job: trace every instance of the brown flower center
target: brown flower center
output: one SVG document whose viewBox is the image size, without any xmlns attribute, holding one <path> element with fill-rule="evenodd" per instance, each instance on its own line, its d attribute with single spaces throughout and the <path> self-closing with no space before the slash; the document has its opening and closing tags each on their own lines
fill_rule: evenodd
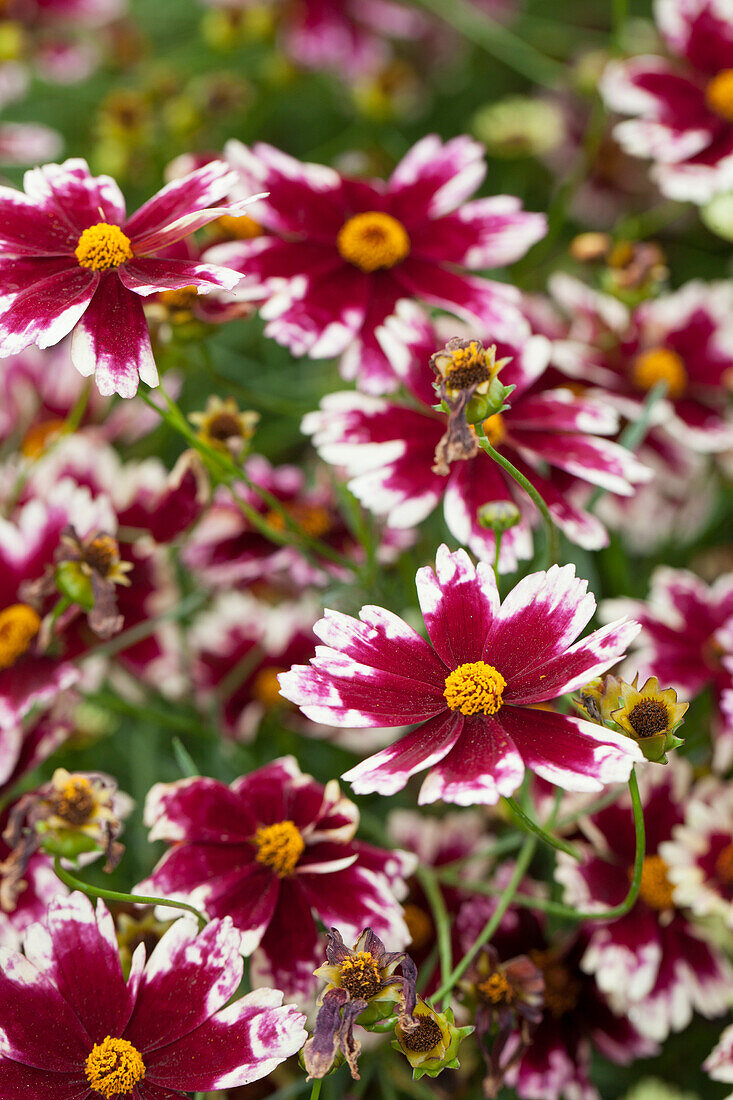
<svg viewBox="0 0 733 1100">
<path fill-rule="evenodd" d="M 477 661 L 464 664 L 455 669 L 445 680 L 444 696 L 450 709 L 459 711 L 466 716 L 482 713 L 486 715 L 492 715 L 498 711 L 502 704 L 502 693 L 507 684 L 501 673 L 492 666 L 482 661 Z"/>
<path fill-rule="evenodd" d="M 340 966 L 340 983 L 348 992 L 352 999 L 361 999 L 368 1001 L 380 991 L 381 985 L 381 977 L 377 961 L 371 953 L 366 951 L 360 951 L 346 959 Z"/>
<path fill-rule="evenodd" d="M 426 1052 L 432 1050 L 443 1038 L 440 1026 L 431 1016 L 420 1016 L 418 1020 L 418 1026 L 412 1030 L 401 1032 L 400 1037 L 400 1043 L 405 1049 L 415 1052 Z"/>
<path fill-rule="evenodd" d="M 83 230 L 74 253 L 80 266 L 98 271 L 117 268 L 134 257 L 130 240 L 117 225 L 102 222 Z"/>
<path fill-rule="evenodd" d="M 668 394 L 671 398 L 680 398 L 687 388 L 688 377 L 684 362 L 676 352 L 662 347 L 657 347 L 639 354 L 635 359 L 632 366 L 632 381 L 638 388 L 647 391 L 661 381 L 667 382 Z"/>
<path fill-rule="evenodd" d="M 644 858 L 640 891 L 640 898 L 651 908 L 660 911 L 672 908 L 674 904 L 673 897 L 673 887 L 668 878 L 668 867 L 664 860 L 658 855 L 649 855 Z"/>
<path fill-rule="evenodd" d="M 97 804 L 91 783 L 85 776 L 77 775 L 72 775 L 59 791 L 54 795 L 53 804 L 53 810 L 56 815 L 73 826 L 80 826 L 86 823 L 94 811 Z"/>
<path fill-rule="evenodd" d="M 370 273 L 380 269 L 390 269 L 405 259 L 410 252 L 410 239 L 404 227 L 397 219 L 386 213 L 375 211 L 371 211 L 356 215 L 346 221 L 339 231 L 337 238 L 337 248 L 343 259 L 365 272 Z"/>
<path fill-rule="evenodd" d="M 708 107 L 726 121 L 733 122 L 733 69 L 725 69 L 716 74 L 707 85 L 705 96 Z"/>
<path fill-rule="evenodd" d="M 579 1000 L 582 988 L 580 979 L 572 974 L 568 967 L 554 956 L 551 951 L 530 951 L 530 958 L 542 972 L 544 983 L 544 1003 L 554 1018 L 558 1019 L 575 1008 Z"/>
<path fill-rule="evenodd" d="M 720 851 L 715 862 L 715 872 L 716 876 L 721 883 L 726 886 L 733 886 L 733 843 L 730 843 Z"/>
<path fill-rule="evenodd" d="M 669 728 L 669 714 L 666 706 L 662 701 L 651 698 L 644 698 L 634 706 L 628 716 L 629 722 L 638 736 L 642 738 L 651 737 Z"/>
<path fill-rule="evenodd" d="M 444 368 L 446 385 L 452 390 L 462 390 L 491 381 L 492 375 L 491 356 L 479 341 L 475 341 L 453 348 L 450 353 L 450 363 Z"/>
<path fill-rule="evenodd" d="M 509 1005 L 514 1001 L 514 992 L 505 975 L 499 971 L 496 971 L 476 985 L 476 989 L 482 1000 L 494 1005 L 502 1004 Z"/>
<path fill-rule="evenodd" d="M 286 820 L 272 825 L 259 827 L 255 833 L 254 842 L 257 848 L 256 860 L 272 868 L 280 879 L 292 875 L 305 848 L 305 843 L 293 821 Z"/>
<path fill-rule="evenodd" d="M 137 1085 L 145 1076 L 146 1069 L 141 1055 L 131 1043 L 123 1039 L 107 1036 L 102 1043 L 95 1045 L 86 1060 L 85 1069 L 87 1080 L 91 1089 L 100 1094 L 107 1100 L 132 1093 Z"/>
<path fill-rule="evenodd" d="M 40 629 L 41 619 L 35 610 L 26 604 L 19 603 L 6 608 L 0 612 L 0 671 L 13 666 L 19 657 L 26 653 Z"/>
<path fill-rule="evenodd" d="M 224 442 L 233 437 L 239 437 L 243 434 L 240 420 L 238 416 L 232 413 L 226 412 L 222 412 L 213 416 L 206 426 L 208 435 L 217 441 Z"/>
</svg>

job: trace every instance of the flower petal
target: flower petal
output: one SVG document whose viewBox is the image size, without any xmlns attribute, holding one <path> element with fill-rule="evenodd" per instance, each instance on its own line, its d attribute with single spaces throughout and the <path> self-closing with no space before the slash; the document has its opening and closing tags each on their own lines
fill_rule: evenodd
<svg viewBox="0 0 733 1100">
<path fill-rule="evenodd" d="M 116 273 L 110 272 L 101 279 L 93 298 L 73 335 L 71 347 L 72 362 L 84 377 L 94 375 L 98 390 L 104 397 L 116 393 L 127 398 L 135 396 L 140 380 L 153 387 L 158 385 L 159 379 L 153 356 L 147 324 L 140 299 L 124 287 Z"/>
<path fill-rule="evenodd" d="M 464 134 L 443 143 L 437 134 L 428 134 L 414 145 L 394 169 L 388 184 L 389 212 L 408 227 L 422 221 L 437 218 L 454 210 L 475 192 L 486 175 L 485 148 Z"/>
<path fill-rule="evenodd" d="M 479 660 L 499 609 L 499 598 L 493 570 L 482 562 L 475 568 L 464 550 L 451 553 L 443 544 L 437 551 L 435 571 L 428 566 L 419 570 L 416 579 L 418 597 L 428 633 L 438 655 L 450 670 L 464 663 Z"/>
<path fill-rule="evenodd" d="M 21 276 L 23 288 L 5 303 L 0 318 L 0 356 L 5 357 L 19 352 L 35 342 L 41 349 L 55 345 L 74 328 L 89 307 L 99 280 L 96 273 L 65 260 L 57 261 L 38 261 L 38 278 L 33 280 L 32 269 L 26 264 Z"/>
<path fill-rule="evenodd" d="M 140 238 L 157 232 L 190 213 L 212 206 L 227 196 L 236 183 L 236 175 L 223 160 L 213 160 L 200 168 L 182 177 L 173 179 L 153 196 L 130 217 L 124 226 L 125 233 L 135 243 Z"/>
<path fill-rule="evenodd" d="M 464 721 L 462 714 L 446 710 L 401 738 L 392 745 L 373 755 L 343 774 L 343 778 L 350 782 L 355 793 L 359 794 L 378 793 L 384 795 L 391 795 L 404 788 L 410 777 L 438 762 L 449 752 L 460 736 Z"/>
<path fill-rule="evenodd" d="M 430 772 L 423 783 L 419 797 L 420 804 L 442 801 L 465 806 L 479 804 L 493 805 L 503 796 L 509 796 L 522 784 L 525 771 L 522 759 L 501 721 L 496 719 L 479 717 L 467 720 L 455 745 Z"/>
<path fill-rule="evenodd" d="M 126 263 L 119 270 L 119 277 L 125 288 L 143 296 L 153 294 L 168 289 L 180 289 L 194 285 L 200 294 L 220 288 L 230 291 L 238 284 L 242 277 L 240 273 L 217 265 L 176 259 L 142 257 Z"/>
<path fill-rule="evenodd" d="M 272 919 L 250 964 L 250 979 L 254 985 L 271 984 L 284 991 L 288 998 L 298 998 L 311 996 L 315 985 L 313 971 L 322 959 L 322 954 L 316 924 L 299 878 L 282 879 L 278 904 Z"/>
<path fill-rule="evenodd" d="M 75 231 L 77 240 L 85 228 L 103 222 L 121 226 L 125 218 L 125 202 L 117 183 L 109 176 L 92 176 L 86 161 L 80 158 L 70 158 L 60 164 L 48 164 L 31 169 L 24 174 L 24 189 L 29 198 L 37 204 L 38 213 L 55 216 Z"/>
<path fill-rule="evenodd" d="M 252 836 L 256 827 L 256 822 L 243 800 L 221 781 L 199 776 L 168 783 L 156 783 L 147 794 L 144 813 L 144 823 L 150 827 L 149 841 L 198 841 L 218 844 L 242 842 Z"/>
</svg>

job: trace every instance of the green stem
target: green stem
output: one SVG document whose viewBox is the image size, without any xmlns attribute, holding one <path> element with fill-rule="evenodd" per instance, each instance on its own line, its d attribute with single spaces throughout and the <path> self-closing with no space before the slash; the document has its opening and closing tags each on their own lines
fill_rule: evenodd
<svg viewBox="0 0 733 1100">
<path fill-rule="evenodd" d="M 311 1093 L 311 1100 L 317 1100 L 320 1095 L 322 1084 L 322 1078 L 316 1078 L 313 1082 Z"/>
<path fill-rule="evenodd" d="M 547 832 L 523 811 L 514 798 L 508 797 L 503 799 L 514 817 L 525 831 L 533 834 L 543 843 L 557 850 L 562 851 L 577 860 L 581 860 L 582 856 L 574 847 Z"/>
<path fill-rule="evenodd" d="M 464 0 L 417 0 L 418 4 L 436 15 L 495 58 L 536 84 L 555 89 L 566 80 L 565 67 L 543 54 L 482 12 L 471 6 Z"/>
<path fill-rule="evenodd" d="M 493 568 L 498 583 L 499 573 L 500 550 L 503 531 L 495 531 L 495 552 Z"/>
<path fill-rule="evenodd" d="M 559 554 L 559 538 L 558 531 L 547 506 L 544 500 L 538 491 L 531 483 L 509 460 L 498 452 L 491 444 L 486 436 L 482 423 L 477 423 L 474 427 L 480 447 L 496 462 L 500 465 L 527 494 L 539 510 L 544 522 L 546 534 L 548 566 L 558 561 Z"/>
<path fill-rule="evenodd" d="M 156 897 L 130 894 L 90 885 L 76 878 L 62 867 L 59 856 L 54 856 L 54 871 L 58 878 L 73 890 L 79 890 L 89 896 L 130 904 L 161 906 L 187 910 L 196 916 L 201 929 L 205 928 L 208 922 L 201 912 L 189 904 L 168 899 L 163 899 Z"/>
<path fill-rule="evenodd" d="M 442 999 L 442 1009 L 448 1006 L 452 989 L 463 976 L 480 950 L 490 939 L 496 931 L 504 915 L 512 902 L 520 883 L 528 868 L 538 842 L 534 835 L 530 835 L 526 839 L 517 859 L 513 873 L 498 902 L 494 912 L 471 947 L 431 999 L 434 1003 Z"/>
<path fill-rule="evenodd" d="M 650 389 L 637 419 L 629 423 L 619 437 L 618 443 L 629 451 L 635 451 L 644 440 L 651 426 L 651 416 L 656 404 L 666 396 L 669 384 L 665 381 L 660 381 Z M 586 507 L 586 511 L 592 511 L 596 503 L 606 493 L 605 489 L 597 487 L 592 495 Z"/>
<path fill-rule="evenodd" d="M 441 971 L 441 983 L 447 981 L 452 969 L 452 952 L 450 920 L 443 895 L 434 870 L 426 866 L 420 866 L 417 871 L 417 877 L 423 888 L 430 905 L 436 929 Z"/>
</svg>

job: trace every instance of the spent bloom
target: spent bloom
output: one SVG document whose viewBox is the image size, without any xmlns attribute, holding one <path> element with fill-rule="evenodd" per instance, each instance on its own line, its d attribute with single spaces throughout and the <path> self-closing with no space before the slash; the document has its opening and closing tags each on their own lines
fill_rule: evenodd
<svg viewBox="0 0 733 1100">
<path fill-rule="evenodd" d="M 463 317 L 478 319 L 498 334 L 515 318 L 518 293 L 508 286 L 466 272 L 500 267 L 519 259 L 546 231 L 545 215 L 524 212 L 518 198 L 504 195 L 468 201 L 486 174 L 482 147 L 464 135 L 444 143 L 435 135 L 427 135 L 404 156 L 387 182 L 350 179 L 321 164 L 303 164 L 263 142 L 250 149 L 233 140 L 226 149 L 244 192 L 267 191 L 269 196 L 252 208 L 252 215 L 267 231 L 263 236 L 214 247 L 207 256 L 248 276 L 241 293 L 260 304 L 267 334 L 297 354 L 319 359 L 343 355 L 342 373 L 373 393 L 395 389 L 398 381 L 380 341 L 380 329 L 402 299 L 417 299 Z"/>
<path fill-rule="evenodd" d="M 48 164 L 25 173 L 23 193 L 7 186 L 0 188 L 0 272 L 5 290 L 0 307 L 0 356 L 10 356 L 35 343 L 42 348 L 54 345 L 73 330 L 71 357 L 82 376 L 94 375 L 100 393 L 133 397 L 141 380 L 154 387 L 159 383 L 141 299 L 158 292 L 194 286 L 200 294 L 219 288 L 231 291 L 241 276 L 212 264 L 165 258 L 160 252 L 225 213 L 238 212 L 244 203 L 229 207 L 217 205 L 230 192 L 235 177 L 222 161 L 214 161 L 184 177 L 171 182 L 128 218 L 124 199 L 115 181 L 107 176 L 93 177 L 85 160 L 72 158 L 60 164 Z"/>
<path fill-rule="evenodd" d="M 123 977 L 112 917 L 100 900 L 96 909 L 80 892 L 51 903 L 43 921 L 27 929 L 23 954 L 1 950 L 0 986 L 3 1044 L 0 1056 L 0 1089 L 5 1100 L 39 1100 L 51 1094 L 64 1098 L 93 1096 L 111 1100 L 158 1100 L 193 1092 L 232 1088 L 258 1080 L 299 1049 L 305 1038 L 302 1015 L 292 1006 L 282 1007 L 282 993 L 265 987 L 228 1004 L 241 982 L 243 963 L 238 951 L 239 939 L 229 920 L 215 920 L 199 933 L 192 918 L 177 919 L 155 947 L 146 965 L 144 944 L 136 950 L 128 980 Z"/>
<path fill-rule="evenodd" d="M 353 839 L 360 819 L 356 805 L 342 797 L 335 780 L 324 787 L 300 771 L 293 757 L 284 757 L 237 780 L 230 786 L 204 776 L 152 787 L 145 804 L 145 820 L 151 827 L 150 839 L 166 841 L 172 846 L 139 890 L 188 902 L 214 916 L 230 916 L 241 937 L 241 949 L 246 956 L 256 952 L 250 971 L 260 979 L 267 975 L 289 995 L 309 994 L 314 984 L 312 973 L 321 955 L 317 919 L 327 927 L 336 925 L 353 938 L 367 925 L 396 945 L 404 945 L 410 940 L 397 898 L 407 893 L 403 879 L 415 869 L 414 856 L 376 848 Z"/>
<path fill-rule="evenodd" d="M 631 739 L 584 721 L 535 707 L 577 688 L 618 661 L 639 627 L 624 619 L 575 642 L 595 610 L 595 600 L 570 565 L 528 575 L 500 602 L 493 569 L 483 562 L 475 568 L 464 551 L 438 550 L 435 572 L 428 566 L 417 573 L 418 596 L 432 645 L 392 612 L 375 606 L 363 607 L 358 620 L 331 610 L 313 629 L 323 643 L 308 666 L 297 666 L 280 677 L 282 693 L 314 721 L 338 726 L 381 727 L 415 725 L 411 732 L 345 774 L 356 792 L 390 794 L 402 789 L 412 775 L 430 768 L 420 792 L 420 802 L 493 803 L 520 787 L 527 767 L 551 782 L 570 790 L 597 791 L 606 783 L 625 780 L 642 753 Z"/>
</svg>

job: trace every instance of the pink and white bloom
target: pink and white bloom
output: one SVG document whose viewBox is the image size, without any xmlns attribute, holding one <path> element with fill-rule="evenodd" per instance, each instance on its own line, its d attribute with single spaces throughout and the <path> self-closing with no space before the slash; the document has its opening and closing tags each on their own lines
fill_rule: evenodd
<svg viewBox="0 0 733 1100">
<path fill-rule="evenodd" d="M 677 905 L 689 908 L 696 917 L 718 917 L 728 928 L 733 928 L 733 785 L 711 776 L 697 783 L 692 789 L 685 806 L 684 820 L 673 831 L 672 838 L 660 846 L 660 852 L 668 868 L 668 877 L 674 888 L 674 900 Z"/>
<path fill-rule="evenodd" d="M 554 343 L 553 360 L 568 375 L 599 387 L 607 401 L 629 420 L 637 420 L 649 390 L 660 381 L 667 384 L 667 395 L 652 409 L 652 425 L 663 425 L 682 445 L 703 453 L 723 451 L 733 446 L 733 423 L 730 418 L 728 380 L 733 369 L 733 283 L 692 281 L 675 291 L 644 302 L 631 312 L 618 299 L 598 292 L 566 274 L 556 274 L 550 281 L 550 291 L 568 320 L 566 335 Z"/>
<path fill-rule="evenodd" d="M 372 393 L 396 389 L 397 380 L 379 340 L 382 326 L 402 299 L 417 299 L 460 316 L 481 321 L 497 337 L 518 320 L 516 289 L 467 272 L 503 266 L 520 258 L 546 231 L 545 215 L 524 212 L 517 197 L 497 196 L 467 201 L 485 177 L 484 148 L 464 135 L 444 143 L 435 135 L 427 135 L 405 155 L 387 182 L 351 179 L 322 164 L 304 164 L 261 142 L 250 149 L 233 140 L 227 147 L 228 160 L 237 171 L 243 193 L 266 190 L 269 196 L 251 208 L 252 216 L 268 233 L 251 240 L 225 244 L 210 250 L 207 257 L 248 276 L 241 293 L 260 304 L 267 334 L 298 355 L 323 358 L 345 355 L 342 371 Z"/>
<path fill-rule="evenodd" d="M 723 574 L 710 586 L 690 571 L 662 566 L 653 572 L 648 599 L 644 601 L 622 598 L 605 601 L 601 607 L 601 615 L 608 620 L 623 614 L 633 615 L 641 624 L 641 633 L 629 663 L 642 681 L 653 675 L 662 683 L 675 688 L 683 700 L 691 700 L 702 691 L 710 688 L 718 712 L 713 734 L 714 765 L 720 770 L 727 768 L 733 753 L 733 711 L 721 707 L 725 691 L 733 688 L 733 573 Z"/>
<path fill-rule="evenodd" d="M 638 630 L 637 624 L 624 619 L 575 642 L 595 611 L 595 599 L 570 565 L 526 576 L 500 604 L 494 570 L 484 562 L 475 567 L 463 550 L 451 553 L 445 545 L 438 550 L 435 572 L 428 566 L 417 572 L 418 597 L 432 645 L 394 613 L 376 606 L 363 607 L 359 619 L 329 610 L 313 630 L 323 642 L 309 666 L 297 666 L 280 677 L 281 692 L 313 720 L 337 726 L 370 727 L 416 726 L 399 740 L 344 774 L 357 793 L 393 794 L 404 787 L 412 775 L 430 768 L 420 791 L 419 802 L 496 803 L 500 796 L 510 796 L 522 783 L 526 767 L 559 786 L 580 791 L 600 790 L 605 783 L 625 780 L 641 754 L 630 739 L 577 718 L 534 708 L 582 685 L 617 662 Z"/>
<path fill-rule="evenodd" d="M 159 255 L 167 247 L 225 213 L 240 213 L 246 201 L 230 206 L 216 205 L 229 193 L 236 177 L 222 161 L 215 161 L 181 179 L 170 182 L 128 219 L 119 186 L 108 176 L 93 177 L 84 159 L 72 159 L 30 170 L 24 177 L 25 193 L 6 187 L 0 188 L 0 277 L 4 289 L 0 302 L 0 357 L 16 354 L 32 344 L 45 348 L 54 345 L 73 330 L 71 353 L 74 364 L 83 376 L 93 375 L 101 394 L 134 397 L 140 379 L 153 387 L 159 383 L 141 299 L 162 290 L 194 286 L 200 294 L 219 288 L 232 290 L 241 275 L 214 265 L 163 258 Z"/>
<path fill-rule="evenodd" d="M 639 900 L 628 915 L 607 924 L 597 921 L 588 924 L 588 944 L 581 965 L 593 975 L 616 1012 L 625 1013 L 643 1035 L 662 1042 L 669 1033 L 685 1029 L 695 1010 L 710 1018 L 724 1013 L 728 1004 L 733 974 L 720 949 L 704 940 L 685 909 L 679 907 L 665 856 L 666 844 L 683 820 L 692 778 L 689 764 L 674 757 L 666 768 L 650 767 L 640 775 L 646 833 L 646 852 Z M 629 797 L 624 796 L 605 809 L 580 821 L 580 827 L 594 842 L 582 864 L 560 852 L 556 874 L 565 887 L 565 902 L 581 910 L 610 908 L 620 903 L 627 894 L 635 853 L 635 837 Z"/>
<path fill-rule="evenodd" d="M 713 1080 L 733 1084 L 733 1024 L 723 1031 L 716 1046 L 702 1065 L 705 1070 Z M 731 1100 L 732 1094 L 725 1100 Z"/>
<path fill-rule="evenodd" d="M 608 64 L 600 88 L 609 107 L 620 114 L 636 116 L 616 126 L 614 133 L 626 153 L 653 160 L 652 177 L 665 195 L 676 200 L 705 204 L 716 194 L 733 189 L 733 25 L 729 0 L 655 0 L 654 8 L 658 27 L 672 57 L 645 55 Z"/>
<path fill-rule="evenodd" d="M 155 785 L 147 796 L 144 819 L 151 828 L 149 839 L 166 841 L 171 847 L 139 890 L 189 902 L 212 916 L 230 916 L 240 936 L 242 953 L 252 955 L 251 977 L 256 983 L 272 980 L 290 996 L 310 995 L 315 985 L 313 973 L 323 951 L 316 921 L 343 929 L 345 938 L 354 940 L 365 926 L 402 948 L 410 939 L 398 899 L 406 893 L 404 878 L 414 871 L 416 860 L 406 853 L 379 849 L 353 840 L 359 823 L 358 807 L 342 796 L 335 780 L 324 787 L 300 771 L 294 757 L 285 757 L 236 780 L 230 786 L 205 777 Z"/>
<path fill-rule="evenodd" d="M 445 414 L 433 411 L 436 400 L 427 363 L 431 353 L 445 341 L 443 328 L 438 332 L 412 306 L 385 327 L 385 332 L 402 334 L 410 352 L 395 360 L 407 391 L 407 400 L 386 399 L 354 392 L 331 393 L 322 400 L 320 409 L 304 417 L 301 430 L 311 435 L 322 459 L 345 469 L 350 489 L 363 505 L 398 529 L 420 524 L 442 501 L 446 523 L 452 535 L 482 560 L 495 560 L 495 533 L 480 526 L 477 516 L 480 506 L 497 501 L 512 501 L 520 509 L 521 521 L 502 535 L 499 568 L 503 572 L 516 570 L 519 560 L 532 558 L 532 527 L 540 520 L 533 505 L 507 474 L 482 451 L 469 460 L 454 462 L 447 477 L 433 467 L 436 448 L 445 430 Z M 604 526 L 583 507 L 594 486 L 629 497 L 651 474 L 630 452 L 603 437 L 618 429 L 618 414 L 598 398 L 578 397 L 546 373 L 552 346 L 542 334 L 525 337 L 521 330 L 513 339 L 497 342 L 496 358 L 512 358 L 499 374 L 502 384 L 517 386 L 508 399 L 510 408 L 489 418 L 483 426 L 492 444 L 534 484 L 547 503 L 554 520 L 569 539 L 588 549 L 598 549 L 609 541 Z"/>
<path fill-rule="evenodd" d="M 24 938 L 24 955 L 2 949 L 0 975 L 0 1006 L 3 1041 L 0 1056 L 0 1086 L 4 1100 L 42 1100 L 51 1093 L 62 1100 L 133 1095 L 136 1100 L 169 1100 L 187 1093 L 232 1088 L 261 1079 L 300 1048 L 305 1039 L 304 1018 L 293 1006 L 282 1006 L 281 992 L 262 988 L 227 1005 L 238 989 L 243 970 L 238 935 L 229 920 L 215 920 L 200 932 L 190 916 L 175 921 L 155 947 L 146 965 L 144 944 L 136 949 L 127 981 L 123 976 L 112 917 L 100 900 L 95 911 L 87 897 L 76 893 L 52 903 L 43 922 L 30 926 Z"/>
</svg>

